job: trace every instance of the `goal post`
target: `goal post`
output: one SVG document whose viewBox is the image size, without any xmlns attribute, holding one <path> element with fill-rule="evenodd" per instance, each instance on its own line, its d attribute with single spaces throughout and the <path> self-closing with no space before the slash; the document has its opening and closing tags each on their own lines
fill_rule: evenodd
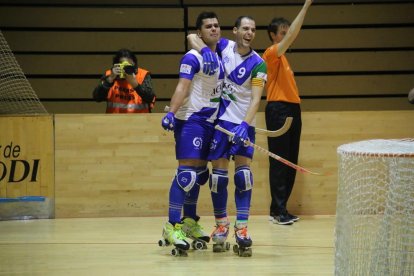
<svg viewBox="0 0 414 276">
<path fill-rule="evenodd" d="M 414 268 L 414 139 L 392 140 L 384 140 L 378 139 L 364 141 L 343 145 L 338 148 L 338 188 L 335 233 L 335 275 L 412 275 Z"/>
<path fill-rule="evenodd" d="M 0 29 L 0 114 L 47 114 L 46 110 L 24 74 L 14 55 Z"/>
</svg>

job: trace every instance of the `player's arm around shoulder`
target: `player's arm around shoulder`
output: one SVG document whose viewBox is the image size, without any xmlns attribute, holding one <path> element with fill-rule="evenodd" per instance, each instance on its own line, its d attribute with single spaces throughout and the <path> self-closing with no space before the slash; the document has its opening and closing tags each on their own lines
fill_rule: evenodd
<svg viewBox="0 0 414 276">
<path fill-rule="evenodd" d="M 207 47 L 207 46 L 200 37 L 196 34 L 190 34 L 187 36 L 187 40 L 191 49 L 193 49 L 199 52 L 200 52 L 202 48 Z"/>
</svg>

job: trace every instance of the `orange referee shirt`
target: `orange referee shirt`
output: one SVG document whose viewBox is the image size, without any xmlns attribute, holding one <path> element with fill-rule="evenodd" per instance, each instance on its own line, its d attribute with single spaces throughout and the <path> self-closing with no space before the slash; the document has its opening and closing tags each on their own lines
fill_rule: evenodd
<svg viewBox="0 0 414 276">
<path fill-rule="evenodd" d="M 275 44 L 266 49 L 265 53 L 263 54 L 263 58 L 267 65 L 267 80 L 266 84 L 267 96 L 267 101 L 280 101 L 292 103 L 300 103 L 301 101 L 296 83 L 294 78 L 294 74 L 285 55 L 278 57 L 277 52 L 278 45 Z"/>
</svg>

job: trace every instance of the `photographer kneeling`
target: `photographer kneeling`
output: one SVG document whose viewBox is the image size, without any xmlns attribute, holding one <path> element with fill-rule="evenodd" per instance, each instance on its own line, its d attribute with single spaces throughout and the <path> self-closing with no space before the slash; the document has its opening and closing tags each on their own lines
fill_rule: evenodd
<svg viewBox="0 0 414 276">
<path fill-rule="evenodd" d="M 151 81 L 150 72 L 142 68 L 138 68 L 137 59 L 133 53 L 127 49 L 120 49 L 113 58 L 113 64 L 112 69 L 106 71 L 100 82 L 93 92 L 93 99 L 98 102 L 107 101 L 107 106 L 106 113 L 150 113 L 152 108 L 154 107 L 156 97 L 153 90 Z"/>
</svg>

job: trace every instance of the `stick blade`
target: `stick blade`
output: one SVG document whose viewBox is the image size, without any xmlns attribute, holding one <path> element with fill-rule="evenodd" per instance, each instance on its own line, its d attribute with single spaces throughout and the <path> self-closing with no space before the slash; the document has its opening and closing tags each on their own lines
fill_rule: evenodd
<svg viewBox="0 0 414 276">
<path fill-rule="evenodd" d="M 256 128 L 256 133 L 266 135 L 269 137 L 278 137 L 286 133 L 289 129 L 293 120 L 293 118 L 291 117 L 287 117 L 284 124 L 280 129 L 273 131 L 268 130 L 266 129 Z"/>
</svg>

